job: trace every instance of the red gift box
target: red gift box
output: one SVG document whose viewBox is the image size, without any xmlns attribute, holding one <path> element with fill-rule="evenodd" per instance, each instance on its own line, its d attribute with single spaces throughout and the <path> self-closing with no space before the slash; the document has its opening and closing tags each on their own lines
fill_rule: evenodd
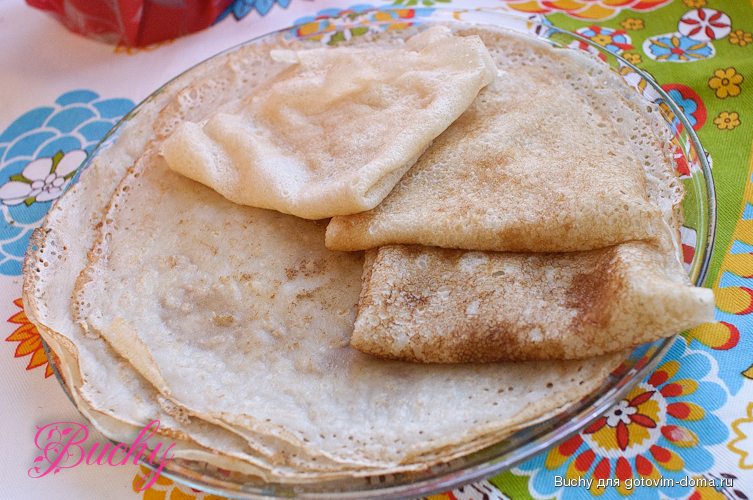
<svg viewBox="0 0 753 500">
<path fill-rule="evenodd" d="M 235 0 L 25 0 L 31 6 L 49 12 L 68 28 L 76 33 L 108 43 L 133 47 L 140 47 L 171 39 L 209 27 Z"/>
</svg>

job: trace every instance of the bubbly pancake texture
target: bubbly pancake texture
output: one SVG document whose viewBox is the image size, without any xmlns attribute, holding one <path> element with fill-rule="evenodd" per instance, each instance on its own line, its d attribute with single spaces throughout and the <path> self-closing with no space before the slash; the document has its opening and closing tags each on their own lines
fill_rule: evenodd
<svg viewBox="0 0 753 500">
<path fill-rule="evenodd" d="M 282 477 L 289 481 L 342 477 L 348 473 L 332 471 L 332 463 L 319 456 L 315 470 L 297 460 L 306 454 L 273 436 L 260 435 L 252 436 L 222 422 L 211 423 L 195 418 L 189 418 L 187 412 L 166 399 L 103 339 L 85 335 L 80 326 L 72 322 L 71 297 L 76 279 L 87 262 L 87 253 L 98 234 L 98 224 L 118 183 L 149 144 L 153 145 L 183 119 L 202 116 L 236 98 L 228 85 L 241 80 L 256 85 L 272 76 L 285 66 L 269 59 L 269 46 L 247 46 L 228 55 L 213 59 L 167 85 L 152 101 L 141 107 L 120 132 L 117 143 L 102 152 L 74 186 L 53 207 L 43 226 L 35 231 L 24 269 L 24 294 L 25 310 L 55 354 L 58 367 L 79 410 L 104 435 L 117 442 L 132 442 L 145 425 L 155 420 L 160 421 L 158 442 L 177 445 L 171 451 L 178 458 L 203 461 L 225 469 L 259 477 L 269 481 Z M 250 58 L 266 62 L 252 67 L 237 63 Z M 289 42 L 278 40 L 274 47 L 290 46 Z"/>
<path fill-rule="evenodd" d="M 363 255 L 331 251 L 324 246 L 325 222 L 307 221 L 272 211 L 233 204 L 212 190 L 170 170 L 159 153 L 164 141 L 185 123 L 202 125 L 222 114 L 232 115 L 249 103 L 244 96 L 260 85 L 284 80 L 292 69 L 321 63 L 299 44 L 279 39 L 272 44 L 245 47 L 190 72 L 141 109 L 115 145 L 60 202 L 34 240 L 37 246 L 26 259 L 24 296 L 30 316 L 57 354 L 79 410 L 111 439 L 128 442 L 153 418 L 163 422 L 164 439 L 180 442 L 179 457 L 196 459 L 274 482 L 307 482 L 334 478 L 420 471 L 498 442 L 522 427 L 546 419 L 594 391 L 627 354 L 617 353 L 582 361 L 439 365 L 417 365 L 376 359 L 349 346 L 361 285 Z M 403 46 L 409 35 L 391 32 L 392 40 L 365 37 L 349 42 L 355 50 L 374 43 L 387 51 Z"/>
<path fill-rule="evenodd" d="M 599 382 L 621 355 L 574 363 L 425 366 L 383 361 L 359 352 L 349 345 L 361 284 L 363 254 L 328 251 L 324 245 L 324 223 L 231 203 L 213 191 L 168 170 L 159 156 L 148 151 L 117 190 L 110 210 L 104 218 L 100 240 L 90 252 L 90 264 L 82 274 L 76 298 L 75 318 L 92 335 L 101 335 L 166 397 L 193 415 L 245 429 L 251 434 L 275 434 L 314 457 L 321 456 L 352 470 L 425 467 L 426 461 L 440 460 L 447 441 L 456 445 L 443 453 L 456 454 L 458 449 L 472 450 L 476 441 L 490 435 L 496 438 L 525 422 L 562 406 L 575 395 Z M 500 406 L 496 386 L 514 387 Z"/>
<path fill-rule="evenodd" d="M 55 354 L 57 365 L 79 410 L 104 435 L 117 442 L 132 442 L 145 426 L 155 420 L 160 420 L 157 441 L 177 445 L 171 451 L 176 457 L 203 461 L 223 468 L 272 480 L 280 476 L 299 480 L 312 477 L 324 477 L 319 466 L 313 474 L 305 464 L 298 463 L 294 470 L 287 465 L 303 452 L 273 437 L 247 435 L 222 423 L 214 424 L 195 418 L 188 418 L 185 411 L 166 399 L 102 338 L 84 335 L 84 330 L 72 321 L 71 298 L 76 280 L 87 263 L 87 253 L 99 234 L 98 225 L 118 184 L 137 158 L 162 134 L 168 133 L 180 117 L 202 115 L 234 98 L 228 91 L 217 97 L 217 91 L 229 80 L 244 79 L 258 85 L 284 67 L 268 58 L 268 64 L 242 70 L 238 64 L 241 59 L 268 57 L 269 47 L 250 46 L 228 55 L 216 58 L 170 83 L 149 103 L 140 107 L 139 111 L 123 128 L 116 143 L 101 153 L 80 179 L 52 208 L 43 226 L 34 232 L 24 268 L 24 293 L 25 311 Z M 320 458 L 319 463 L 326 468 L 326 461 Z"/>
<path fill-rule="evenodd" d="M 436 25 L 404 42 L 400 40 L 389 46 L 377 44 L 296 51 L 284 50 L 271 53 L 276 60 L 289 63 L 290 67 L 264 88 L 250 93 L 235 110 L 218 113 L 201 122 L 185 121 L 164 142 L 162 150 L 170 168 L 214 189 L 235 203 L 271 209 L 309 219 L 318 219 L 364 211 L 374 207 L 385 197 L 431 141 L 450 125 L 471 103 L 481 89 L 496 77 L 496 67 L 479 37 L 456 37 L 447 28 Z"/>
<path fill-rule="evenodd" d="M 647 190 L 655 189 L 655 182 L 647 186 L 647 171 L 656 179 L 659 170 L 666 188 L 665 170 L 672 168 L 665 156 L 654 154 L 649 165 L 642 164 L 647 147 L 639 146 L 633 126 L 644 118 L 616 90 L 600 82 L 608 78 L 591 78 L 584 68 L 550 47 L 511 35 L 479 32 L 493 56 L 500 75 L 480 93 L 467 111 L 436 139 L 380 205 L 369 211 L 332 219 L 327 231 L 327 246 L 339 250 L 361 250 L 389 244 L 419 244 L 449 248 L 495 251 L 563 252 L 595 249 L 619 243 L 656 237 L 663 224 L 659 197 L 650 200 Z M 645 134 L 651 128 L 640 122 L 637 134 Z"/>
<path fill-rule="evenodd" d="M 597 250 L 556 254 L 536 253 L 474 252 L 420 246 L 392 245 L 368 251 L 358 315 L 350 344 L 364 352 L 384 358 L 426 363 L 490 362 L 516 360 L 583 359 L 638 346 L 713 320 L 714 303 L 712 290 L 693 287 L 684 280 L 674 281 L 683 271 L 671 248 L 661 248 L 658 243 L 632 242 Z"/>
</svg>

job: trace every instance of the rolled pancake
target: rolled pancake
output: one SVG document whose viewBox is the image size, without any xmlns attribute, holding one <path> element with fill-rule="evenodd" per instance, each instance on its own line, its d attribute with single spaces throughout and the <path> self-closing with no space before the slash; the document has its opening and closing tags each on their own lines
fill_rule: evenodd
<svg viewBox="0 0 753 500">
<path fill-rule="evenodd" d="M 547 45 L 518 36 L 480 29 L 468 31 L 483 38 L 500 71 L 497 79 L 484 89 L 463 115 L 438 137 L 380 205 L 367 212 L 332 219 L 327 231 L 326 246 L 339 250 L 361 250 L 389 244 L 417 244 L 484 251 L 555 252 L 590 250 L 628 241 L 655 237 L 662 228 L 660 196 L 651 200 L 646 192 L 656 188 L 657 178 L 666 188 L 671 166 L 655 139 L 643 138 L 651 128 L 620 92 L 628 87 L 610 82 L 609 74 L 595 74 L 593 78 L 579 65 Z M 678 202 L 676 193 L 668 193 L 670 204 Z"/>
<path fill-rule="evenodd" d="M 75 318 L 90 335 L 101 335 L 167 398 L 197 417 L 220 421 L 258 433 L 275 432 L 311 456 L 323 455 L 355 474 L 423 469 L 495 441 L 518 428 L 589 394 L 624 357 L 624 353 L 581 362 L 480 365 L 424 366 L 379 360 L 349 347 L 360 287 L 363 254 L 333 252 L 324 247 L 325 224 L 231 203 L 213 191 L 170 171 L 158 155 L 149 152 L 118 188 L 101 228 L 100 239 L 90 253 L 90 263 L 81 276 L 76 297 Z"/>
<path fill-rule="evenodd" d="M 383 358 L 424 363 L 492 362 L 508 360 L 583 359 L 638 346 L 714 320 L 713 291 L 691 286 L 671 247 L 660 248 L 659 243 L 631 242 L 603 249 L 562 254 L 485 252 L 470 252 L 433 247 L 396 245 L 380 247 L 367 252 L 363 287 L 351 345 L 364 352 Z"/>
<path fill-rule="evenodd" d="M 309 219 L 319 219 L 365 211 L 374 207 L 384 198 L 431 141 L 464 111 L 482 88 L 496 77 L 496 68 L 479 37 L 456 37 L 445 27 L 435 26 L 409 39 L 350 47 L 322 48 L 300 51 L 277 51 L 272 54 L 278 60 L 290 63 L 291 67 L 262 89 L 249 93 L 236 109 L 216 114 L 201 122 L 188 121 L 179 125 L 161 147 L 171 169 L 212 188 L 235 203 L 271 209 Z"/>
</svg>

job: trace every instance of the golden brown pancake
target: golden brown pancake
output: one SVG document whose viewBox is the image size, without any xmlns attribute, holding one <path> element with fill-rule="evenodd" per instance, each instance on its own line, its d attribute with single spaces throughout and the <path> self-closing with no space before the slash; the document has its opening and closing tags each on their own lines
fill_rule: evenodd
<svg viewBox="0 0 753 500">
<path fill-rule="evenodd" d="M 496 79 L 482 91 L 466 112 L 436 139 L 381 204 L 367 212 L 333 218 L 327 230 L 327 247 L 339 250 L 362 250 L 388 244 L 419 244 L 449 248 L 495 251 L 554 252 L 590 250 L 628 241 L 656 237 L 662 226 L 661 197 L 648 195 L 659 177 L 666 188 L 671 181 L 672 167 L 655 139 L 641 139 L 650 127 L 622 94 L 628 87 L 608 86 L 609 74 L 591 78 L 585 69 L 554 49 L 515 36 L 480 32 L 500 71 Z"/>
<path fill-rule="evenodd" d="M 432 247 L 400 245 L 384 246 L 367 252 L 359 310 L 350 344 L 364 352 L 383 358 L 425 363 L 469 363 L 520 360 L 585 359 L 651 342 L 713 320 L 714 306 L 712 290 L 690 286 L 671 248 L 661 248 L 658 243 L 633 242 L 591 251 L 564 253 L 529 253 L 473 252 Z"/>
</svg>

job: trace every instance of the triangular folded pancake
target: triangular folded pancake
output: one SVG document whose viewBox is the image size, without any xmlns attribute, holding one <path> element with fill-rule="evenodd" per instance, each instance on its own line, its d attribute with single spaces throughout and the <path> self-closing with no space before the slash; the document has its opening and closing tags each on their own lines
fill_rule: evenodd
<svg viewBox="0 0 753 500">
<path fill-rule="evenodd" d="M 361 250 L 389 244 L 420 244 L 450 248 L 503 251 L 557 252 L 587 250 L 655 236 L 662 224 L 659 207 L 647 199 L 647 171 L 671 170 L 663 157 L 644 166 L 643 141 L 647 126 L 634 133 L 635 121 L 643 119 L 619 93 L 606 86 L 607 76 L 593 78 L 574 61 L 549 48 L 517 37 L 480 33 L 500 71 L 497 79 L 484 89 L 466 112 L 438 137 L 379 206 L 367 212 L 332 219 L 327 231 L 327 247 L 339 250 Z"/>
<path fill-rule="evenodd" d="M 351 345 L 364 352 L 383 358 L 426 363 L 453 363 L 588 358 L 654 341 L 714 319 L 713 291 L 691 286 L 671 248 L 660 248 L 657 243 L 632 242 L 597 250 L 557 254 L 486 252 L 471 252 L 433 247 L 398 245 L 380 247 L 367 252 L 363 287 Z"/>
<path fill-rule="evenodd" d="M 488 52 L 478 37 L 456 37 L 446 27 L 433 27 L 407 40 L 348 47 L 322 48 L 301 51 L 279 50 L 272 53 L 273 57 L 292 66 L 262 89 L 250 93 L 237 108 L 213 115 L 205 122 L 184 122 L 164 142 L 162 151 L 171 169 L 212 188 L 235 203 L 276 210 L 308 219 L 318 219 L 364 211 L 374 207 L 384 198 L 431 141 L 450 125 L 470 104 L 481 89 L 496 77 L 496 69 Z"/>
</svg>

